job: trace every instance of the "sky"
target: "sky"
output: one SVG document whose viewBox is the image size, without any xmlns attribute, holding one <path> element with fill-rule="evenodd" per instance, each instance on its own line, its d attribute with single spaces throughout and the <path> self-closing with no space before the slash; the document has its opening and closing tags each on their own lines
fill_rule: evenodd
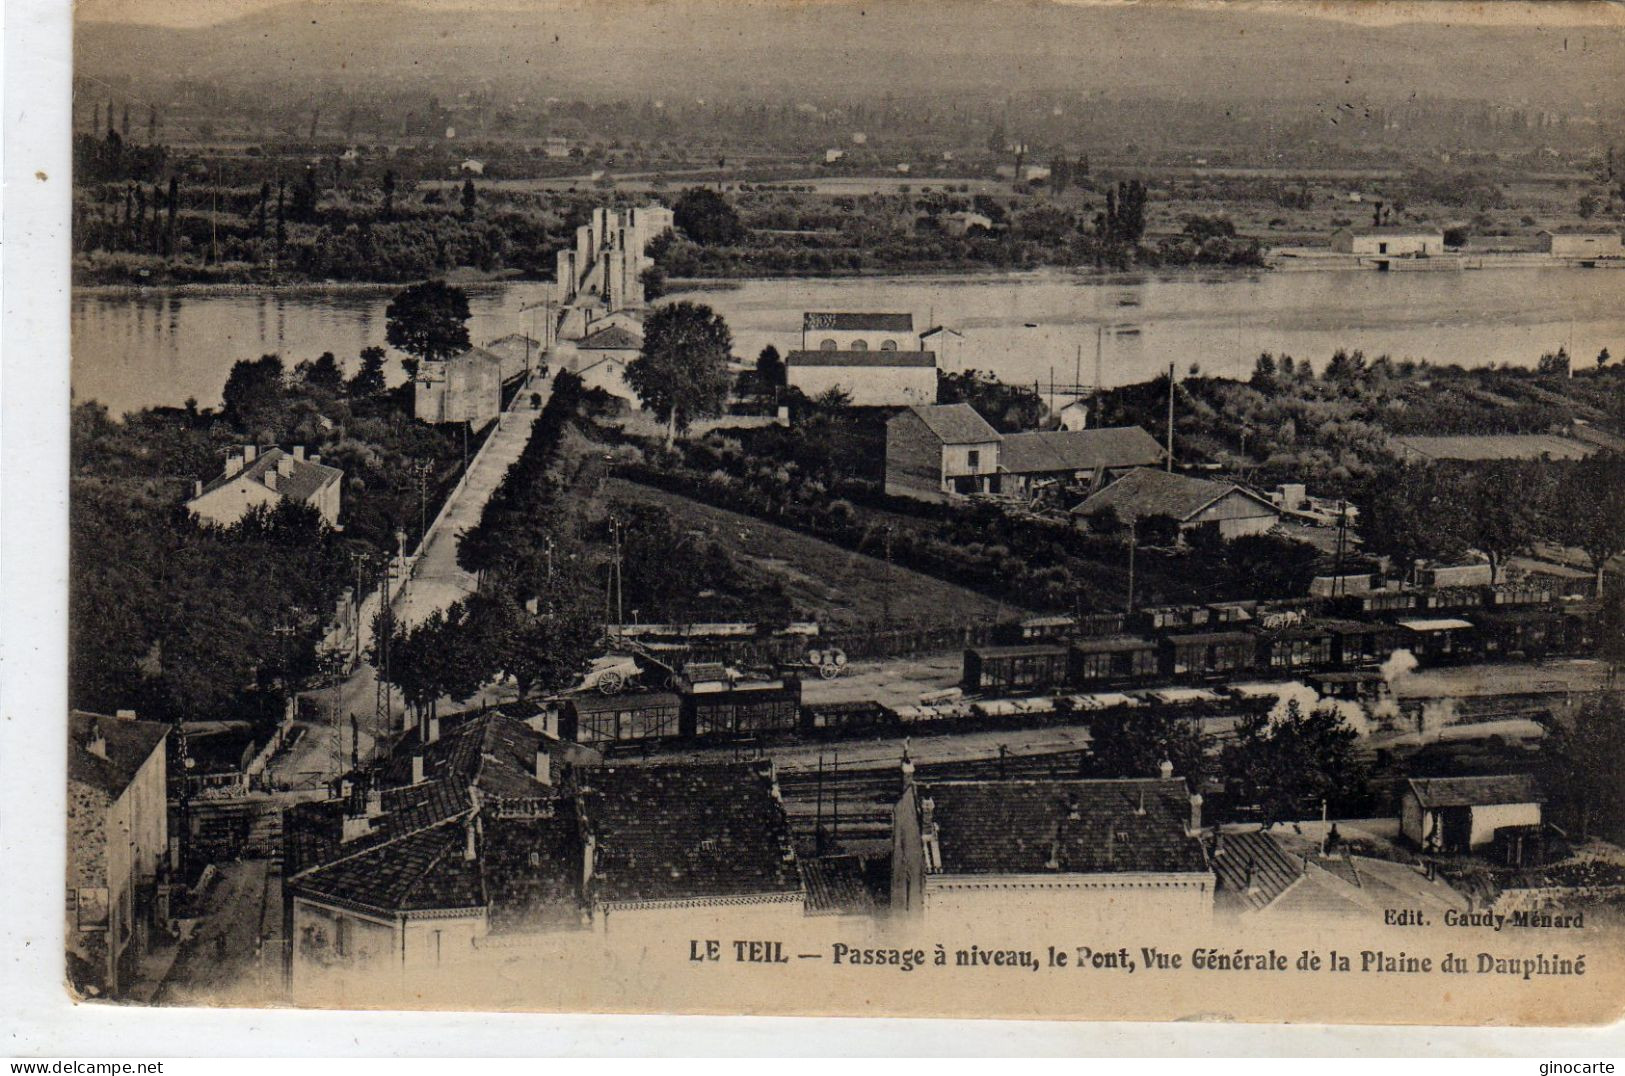
<svg viewBox="0 0 1625 1076">
<path fill-rule="evenodd" d="M 1556 27 L 1611 25 L 1625 30 L 1625 5 L 1587 0 L 1317 0 L 1137 0 L 1147 5 L 1166 6 L 1179 3 L 1202 8 L 1239 8 L 1377 25 L 1413 22 L 1450 24 L 1507 25 L 1530 22 Z M 76 18 L 89 21 L 128 22 L 183 28 L 203 26 L 287 4 L 290 0 L 77 0 Z M 549 6 L 550 0 L 404 0 L 411 6 L 444 10 L 507 10 Z M 1065 4 L 1132 4 L 1136 0 L 1056 0 Z M 403 0 L 343 0 L 347 3 L 399 3 Z M 595 0 L 599 3 L 636 2 L 640 0 Z M 799 0 L 804 3 L 829 3 L 841 0 Z"/>
</svg>

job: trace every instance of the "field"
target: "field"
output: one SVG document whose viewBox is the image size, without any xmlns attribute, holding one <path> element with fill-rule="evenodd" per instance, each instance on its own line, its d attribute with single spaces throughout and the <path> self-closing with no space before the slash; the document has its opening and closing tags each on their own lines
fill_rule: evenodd
<svg viewBox="0 0 1625 1076">
<path fill-rule="evenodd" d="M 889 605 L 892 622 L 923 627 L 954 625 L 1007 617 L 1023 611 L 971 591 L 865 555 L 750 517 L 619 479 L 609 479 L 604 485 L 605 496 L 662 506 L 690 528 L 702 530 L 746 569 L 773 578 L 783 585 L 799 614 L 818 620 L 827 629 L 881 623 Z"/>
</svg>

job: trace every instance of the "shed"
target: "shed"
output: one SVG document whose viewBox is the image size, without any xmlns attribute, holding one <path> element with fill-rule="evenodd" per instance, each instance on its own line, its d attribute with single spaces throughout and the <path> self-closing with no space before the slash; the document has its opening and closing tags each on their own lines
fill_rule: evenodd
<svg viewBox="0 0 1625 1076">
<path fill-rule="evenodd" d="M 1496 775 L 1412 779 L 1407 782 L 1401 802 L 1401 830 L 1404 836 L 1424 851 L 1459 853 L 1493 844 L 1497 829 L 1541 825 L 1543 798 L 1531 774 Z"/>
</svg>

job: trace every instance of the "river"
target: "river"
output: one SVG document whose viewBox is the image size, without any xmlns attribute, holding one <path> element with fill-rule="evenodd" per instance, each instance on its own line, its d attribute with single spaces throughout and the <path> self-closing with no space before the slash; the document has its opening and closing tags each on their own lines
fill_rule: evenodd
<svg viewBox="0 0 1625 1076">
<path fill-rule="evenodd" d="M 1493 364 L 1532 365 L 1541 353 L 1565 345 L 1578 362 L 1590 362 L 1601 348 L 1625 358 L 1625 271 L 1535 267 L 1459 271 L 1383 273 L 1372 271 L 1140 274 L 1101 278 L 1050 272 L 985 276 L 751 281 L 683 291 L 675 297 L 711 304 L 732 326 L 739 356 L 753 356 L 769 342 L 783 351 L 800 346 L 801 313 L 810 310 L 911 312 L 919 328 L 941 322 L 964 333 L 948 366 L 992 370 L 1008 381 L 1031 383 L 1093 382 L 1097 327 L 1101 324 L 1101 379 L 1106 386 L 1144 380 L 1174 362 L 1182 376 L 1194 365 L 1211 374 L 1245 377 L 1263 349 L 1323 364 L 1337 347 L 1470 366 Z M 361 348 L 383 342 L 388 291 L 241 295 L 79 294 L 71 301 L 75 400 L 97 399 L 115 412 L 195 398 L 202 407 L 216 405 L 232 362 L 276 351 L 291 366 L 330 349 L 352 369 Z M 541 338 L 537 312 L 521 310 L 551 290 L 541 282 L 471 287 L 471 337 L 479 344 L 519 330 Z"/>
</svg>

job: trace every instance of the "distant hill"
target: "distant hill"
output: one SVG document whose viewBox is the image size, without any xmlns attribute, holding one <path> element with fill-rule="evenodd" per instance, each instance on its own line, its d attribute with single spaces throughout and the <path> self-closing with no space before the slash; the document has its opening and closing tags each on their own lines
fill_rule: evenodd
<svg viewBox="0 0 1625 1076">
<path fill-rule="evenodd" d="M 1406 24 L 1379 26 L 1245 10 L 1142 5 L 1084 6 L 1025 0 L 827 0 L 601 0 L 534 4 L 516 12 L 427 10 L 379 3 L 295 2 L 195 30 L 84 21 L 77 32 L 76 55 L 79 73 L 130 85 L 183 75 L 228 86 L 295 84 L 336 88 L 410 86 L 445 89 L 487 79 L 497 88 L 544 94 L 640 96 L 757 94 L 771 99 L 891 94 L 907 98 L 968 89 L 1017 92 L 1038 89 L 1231 98 L 1315 99 L 1332 107 L 1349 96 L 1374 102 L 1419 96 L 1571 110 L 1592 102 L 1618 108 L 1625 99 L 1625 12 L 1614 8 L 1612 27 Z"/>
</svg>

